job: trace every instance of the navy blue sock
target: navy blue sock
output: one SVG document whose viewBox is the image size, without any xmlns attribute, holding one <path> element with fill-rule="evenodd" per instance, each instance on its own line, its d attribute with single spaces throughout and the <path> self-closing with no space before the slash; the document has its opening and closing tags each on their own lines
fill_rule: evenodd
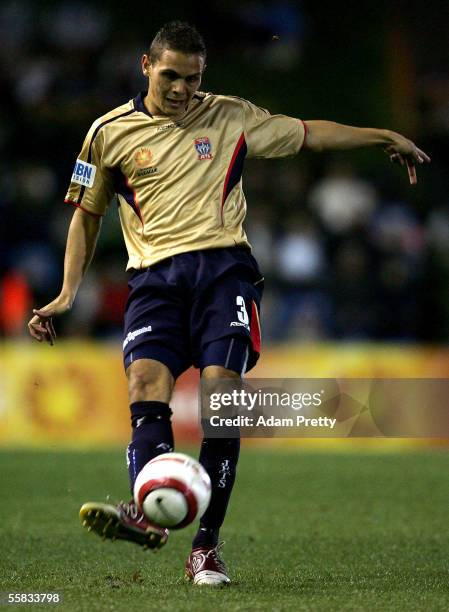
<svg viewBox="0 0 449 612">
<path fill-rule="evenodd" d="M 192 543 L 192 548 L 217 546 L 219 535 L 219 530 L 224 520 L 235 479 L 240 447 L 240 438 L 234 438 L 204 438 L 202 443 L 199 460 L 210 476 L 212 485 L 212 492 L 210 504 L 200 521 L 200 527 Z"/>
<path fill-rule="evenodd" d="M 172 412 L 167 403 L 156 401 L 139 401 L 131 404 L 132 440 L 127 448 L 127 460 L 130 484 L 132 493 L 137 475 L 147 462 L 160 454 L 173 451 L 174 443 L 171 421 Z"/>
</svg>

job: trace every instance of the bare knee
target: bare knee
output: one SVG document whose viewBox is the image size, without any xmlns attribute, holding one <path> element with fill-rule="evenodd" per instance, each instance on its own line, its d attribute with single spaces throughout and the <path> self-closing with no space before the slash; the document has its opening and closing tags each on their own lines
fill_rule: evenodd
<svg viewBox="0 0 449 612">
<path fill-rule="evenodd" d="M 126 372 L 128 380 L 128 385 L 129 399 L 130 403 L 138 401 L 160 401 L 166 403 L 170 402 L 171 397 L 174 385 L 174 379 L 169 369 L 162 363 L 152 359 L 140 359 L 131 363 Z"/>
<path fill-rule="evenodd" d="M 232 370 L 227 369 L 222 366 L 211 365 L 206 367 L 202 372 L 202 378 L 210 380 L 211 379 L 223 379 L 228 378 L 239 379 L 242 377 L 238 373 Z"/>
</svg>

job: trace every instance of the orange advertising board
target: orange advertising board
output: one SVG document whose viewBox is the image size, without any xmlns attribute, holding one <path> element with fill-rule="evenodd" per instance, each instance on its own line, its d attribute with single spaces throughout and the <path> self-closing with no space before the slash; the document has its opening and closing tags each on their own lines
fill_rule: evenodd
<svg viewBox="0 0 449 612">
<path fill-rule="evenodd" d="M 130 428 L 127 389 L 120 348 L 115 344 L 102 344 L 83 342 L 61 342 L 52 347 L 23 342 L 3 344 L 0 349 L 0 445 L 63 446 L 90 446 L 126 444 L 129 438 Z M 449 350 L 409 346 L 361 345 L 289 345 L 266 349 L 260 362 L 250 375 L 259 378 L 304 378 L 308 377 L 371 378 L 449 378 Z M 199 440 L 198 413 L 198 372 L 189 369 L 178 381 L 172 403 L 175 434 L 178 443 Z"/>
</svg>

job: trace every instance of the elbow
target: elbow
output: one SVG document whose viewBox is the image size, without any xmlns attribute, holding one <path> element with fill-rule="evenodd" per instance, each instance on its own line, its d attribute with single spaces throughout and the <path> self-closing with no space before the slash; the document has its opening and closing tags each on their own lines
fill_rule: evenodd
<svg viewBox="0 0 449 612">
<path fill-rule="evenodd" d="M 305 132 L 303 145 L 303 149 L 318 153 L 324 150 L 324 147 L 322 141 L 319 136 L 319 132 L 314 125 L 317 122 L 311 121 L 306 122 L 302 122 L 304 123 Z"/>
<path fill-rule="evenodd" d="M 312 151 L 316 153 L 321 153 L 325 149 L 322 143 L 318 141 L 316 141 L 308 148 Z"/>
<path fill-rule="evenodd" d="M 324 150 L 324 146 L 323 145 L 318 139 L 314 138 L 309 138 L 309 135 L 308 135 L 303 147 L 305 149 L 313 152 L 318 153 L 322 152 Z"/>
</svg>

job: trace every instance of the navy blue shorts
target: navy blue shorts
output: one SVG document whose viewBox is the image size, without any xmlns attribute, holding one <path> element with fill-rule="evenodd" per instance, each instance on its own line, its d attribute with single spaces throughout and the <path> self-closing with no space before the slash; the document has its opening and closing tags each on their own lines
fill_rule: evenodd
<svg viewBox="0 0 449 612">
<path fill-rule="evenodd" d="M 145 358 L 158 360 L 168 367 L 175 379 L 192 365 L 202 369 L 210 365 L 219 365 L 242 374 L 254 366 L 260 354 L 260 336 L 259 311 L 263 288 L 263 279 L 256 261 L 248 249 L 240 247 L 194 251 L 173 256 L 147 268 L 131 272 L 128 285 L 130 290 L 126 306 L 123 349 L 125 370 L 135 360 Z"/>
</svg>

